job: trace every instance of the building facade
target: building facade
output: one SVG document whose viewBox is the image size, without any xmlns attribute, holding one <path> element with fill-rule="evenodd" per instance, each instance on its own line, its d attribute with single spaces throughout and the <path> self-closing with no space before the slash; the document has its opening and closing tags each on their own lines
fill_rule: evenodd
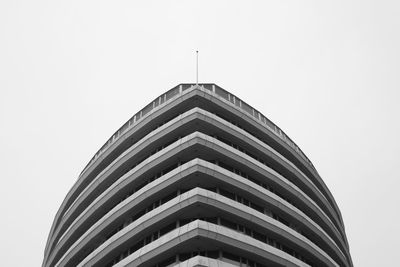
<svg viewBox="0 0 400 267">
<path fill-rule="evenodd" d="M 42 266 L 277 266 L 353 266 L 342 218 L 335 200 L 312 164 L 296 144 L 277 126 L 255 109 L 234 95 L 214 84 L 180 84 L 157 98 L 137 113 L 114 134 L 93 157 L 67 195 L 55 217 L 47 242 Z"/>
</svg>

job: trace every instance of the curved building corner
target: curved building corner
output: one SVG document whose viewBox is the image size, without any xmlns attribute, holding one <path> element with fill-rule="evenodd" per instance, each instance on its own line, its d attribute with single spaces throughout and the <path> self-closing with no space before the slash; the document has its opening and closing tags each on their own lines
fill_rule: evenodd
<svg viewBox="0 0 400 267">
<path fill-rule="evenodd" d="M 137 113 L 119 129 L 96 153 L 84 169 L 59 208 L 49 234 L 44 254 L 43 267 L 58 266 L 301 266 L 353 266 L 341 213 L 332 195 L 311 162 L 296 144 L 276 125 L 255 109 L 234 95 L 214 84 L 180 84 L 158 97 Z"/>
</svg>

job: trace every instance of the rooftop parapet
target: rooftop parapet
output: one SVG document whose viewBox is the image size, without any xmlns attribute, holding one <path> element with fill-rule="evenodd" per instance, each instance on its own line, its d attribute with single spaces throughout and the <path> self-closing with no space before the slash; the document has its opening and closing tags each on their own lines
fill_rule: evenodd
<svg viewBox="0 0 400 267">
<path fill-rule="evenodd" d="M 165 93 L 161 95 L 147 105 L 141 110 L 134 115 L 111 136 L 107 141 L 96 153 L 82 171 L 80 175 L 82 175 L 89 166 L 114 142 L 129 129 L 135 125 L 146 115 L 152 111 L 155 108 L 163 104 L 177 96 L 186 93 L 186 91 L 194 89 L 199 89 L 203 91 L 222 98 L 251 115 L 254 119 L 268 128 L 272 132 L 279 137 L 286 143 L 311 166 L 314 171 L 315 169 L 312 163 L 302 151 L 280 128 L 261 113 L 234 95 L 215 84 L 210 83 L 208 84 L 180 84 L 174 87 Z"/>
</svg>

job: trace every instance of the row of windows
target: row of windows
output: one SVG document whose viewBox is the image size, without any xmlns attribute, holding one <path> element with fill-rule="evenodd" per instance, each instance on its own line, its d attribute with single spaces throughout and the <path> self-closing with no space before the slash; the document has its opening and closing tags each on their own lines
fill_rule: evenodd
<svg viewBox="0 0 400 267">
<path fill-rule="evenodd" d="M 178 137 L 173 139 L 154 149 L 149 153 L 145 156 L 138 160 L 132 165 L 127 169 L 126 168 L 125 173 L 127 173 L 131 170 L 133 169 L 141 163 L 153 155 L 167 147 L 173 143 L 181 139 L 181 137 Z M 117 181 L 119 179 L 118 177 Z"/>
<path fill-rule="evenodd" d="M 240 195 L 221 188 L 206 188 L 252 208 L 253 209 L 270 216 L 276 220 L 295 230 L 307 238 L 312 241 L 309 235 L 302 231 L 301 227 L 288 221 L 277 214 L 259 204 L 257 204 Z M 131 223 L 153 209 L 154 209 L 172 199 L 176 196 L 187 191 L 189 189 L 180 189 L 154 202 L 147 207 L 129 217 L 122 223 L 112 231 L 105 235 L 106 237 L 102 243 Z M 141 183 L 130 191 L 107 209 L 103 209 L 102 217 L 117 205 L 149 183 L 159 178 L 185 162 L 179 162 L 169 166 Z M 235 173 L 253 182 L 255 182 L 261 186 L 282 197 L 279 193 L 270 186 L 257 180 L 253 179 L 244 172 L 234 168 L 220 161 L 212 161 L 212 163 Z M 92 251 L 97 248 L 97 246 L 92 248 L 85 254 L 87 255 Z M 90 224 L 85 227 L 89 228 Z M 318 242 L 312 242 L 316 244 Z"/>
<path fill-rule="evenodd" d="M 138 212 L 131 216 L 125 219 L 126 220 L 117 227 L 117 228 L 106 235 L 106 240 L 127 226 L 131 223 L 135 221 L 147 213 L 156 208 L 171 200 L 175 197 L 188 191 L 190 189 L 179 189 L 175 191 L 162 198 L 157 200 Z"/>
<path fill-rule="evenodd" d="M 288 174 L 290 173 L 283 174 L 280 170 L 275 167 L 271 166 L 267 161 L 258 157 L 246 150 L 235 144 L 230 141 L 220 137 L 217 137 L 217 139 L 224 143 L 233 147 L 246 154 L 265 165 L 266 166 L 272 169 L 278 173 L 283 177 L 293 183 L 297 185 L 297 184 Z M 251 132 L 236 122 L 231 120 L 220 114 L 216 113 L 215 115 L 232 124 L 246 132 L 250 135 L 256 138 L 261 141 L 265 144 L 269 146 L 271 146 L 265 140 L 256 134 L 252 132 Z M 317 183 L 312 182 L 324 195 L 328 201 L 331 201 L 329 197 L 322 186 Z M 327 211 L 323 204 L 321 208 L 325 210 L 330 216 L 333 220 L 335 222 L 336 222 L 328 210 Z M 300 169 L 302 169 L 307 172 L 308 171 L 300 166 Z M 317 199 L 317 203 L 321 202 Z M 337 227 L 336 223 L 335 226 Z M 285 169 L 284 166 L 283 169 Z"/>
<path fill-rule="evenodd" d="M 94 244 L 90 247 L 85 248 L 86 253 L 80 256 L 80 260 L 84 259 L 88 255 L 96 249 L 114 235 L 126 227 L 133 222 L 152 210 L 167 202 L 175 197 L 188 191 L 190 189 L 179 189 L 173 192 L 166 196 L 161 199 L 159 199 L 138 212 L 137 212 L 132 215 L 125 218 L 125 220 L 112 230 L 105 234 L 102 234 L 103 237 L 100 242 Z M 158 235 L 158 237 L 170 231 L 170 226 L 168 225 L 164 230 L 164 228 L 160 230 L 161 235 Z M 151 242 L 149 240 L 148 242 L 144 244 Z M 146 237 L 145 240 L 148 240 Z"/>
<path fill-rule="evenodd" d="M 269 146 L 271 145 L 261 137 L 253 132 L 252 132 L 245 128 L 241 125 L 236 122 L 231 120 L 220 114 L 216 113 L 215 115 L 221 118 L 243 130 L 252 136 L 253 136 L 267 145 Z M 279 129 L 279 133 L 282 139 L 294 148 L 296 148 L 295 150 L 308 162 L 313 169 L 315 169 L 311 162 L 294 143 L 294 142 L 287 137 L 279 128 L 275 126 L 275 130 L 278 134 L 278 130 Z M 296 184 L 287 174 L 283 174 L 277 169 L 268 164 L 268 161 L 258 158 L 247 151 L 243 153 L 245 153 L 260 162 L 277 172 L 290 181 L 294 184 Z M 313 185 L 315 185 L 332 205 L 335 206 L 332 201 L 330 197 L 321 184 L 317 182 L 312 181 Z M 309 174 L 312 179 L 315 176 L 306 168 L 301 164 L 294 164 L 304 172 Z M 229 144 L 230 142 L 226 140 L 221 139 L 222 142 Z M 337 216 L 340 217 L 336 210 L 335 211 Z M 330 216 L 332 215 L 327 211 Z M 241 150 L 240 146 L 238 149 Z M 335 223 L 337 221 L 333 220 Z M 235 144 L 232 145 L 236 146 Z"/>
<path fill-rule="evenodd" d="M 262 140 L 265 144 L 266 142 L 261 138 L 260 138 L 255 134 L 251 132 L 250 132 L 236 123 L 231 121 L 232 120 L 227 119 L 223 116 L 219 114 L 215 114 L 218 116 L 235 125 L 239 127 L 260 140 Z M 176 87 L 170 90 L 172 93 L 172 91 L 174 92 L 171 97 L 175 95 L 179 92 L 179 86 Z M 216 93 L 221 93 L 219 92 L 223 91 L 227 93 L 226 91 L 218 87 L 218 91 L 216 88 Z M 169 92 L 168 92 L 162 96 L 169 95 Z M 325 194 L 323 188 L 320 188 L 324 194 Z M 152 108 L 156 106 L 158 105 L 156 105 L 152 104 Z M 222 94 L 222 96 L 225 96 L 225 94 Z M 157 101 L 152 101 L 155 102 L 160 103 Z M 160 97 L 155 100 L 162 98 Z M 239 102 L 244 102 L 239 100 Z M 287 177 L 285 178 L 289 179 L 289 177 Z M 146 108 L 142 109 L 145 110 Z M 230 95 L 229 92 L 228 95 Z M 235 103 L 235 101 L 232 102 Z M 245 107 L 247 105 L 246 103 Z M 319 186 L 317 187 L 322 187 L 320 186 Z M 265 165 L 265 160 L 264 163 Z M 215 87 L 217 88 L 217 86 Z"/>
<path fill-rule="evenodd" d="M 220 250 L 196 250 L 198 251 L 193 251 L 181 253 L 177 254 L 166 259 L 153 266 L 154 267 L 165 267 L 172 266 L 181 262 L 183 262 L 189 259 L 197 256 L 201 256 L 213 259 L 217 259 L 224 262 L 227 262 L 234 265 L 244 267 L 267 267 L 267 266 L 251 259 Z"/>
<path fill-rule="evenodd" d="M 303 231 L 303 228 L 298 225 L 294 224 L 283 218 L 266 207 L 262 208 L 263 204 L 259 205 L 246 199 L 235 193 L 231 191 L 226 190 L 222 188 L 207 188 L 207 189 L 218 193 L 226 197 L 241 203 L 269 216 L 291 228 L 305 237 L 319 247 L 321 243 L 317 241 L 313 238 L 313 234 L 307 232 L 309 231 Z M 269 185 L 261 182 L 253 178 L 246 173 L 242 171 L 220 161 L 215 160 L 210 162 L 230 171 L 237 174 L 242 177 L 249 180 L 254 183 L 270 191 L 294 206 L 305 213 L 304 211 L 292 203 L 290 199 L 286 198 Z M 327 228 L 322 226 L 320 227 Z"/>
<path fill-rule="evenodd" d="M 148 184 L 166 174 L 185 162 L 179 162 L 169 166 L 156 174 L 145 180 L 128 192 L 122 197 L 112 205 L 106 209 L 102 209 L 102 213 L 97 218 L 101 218 L 116 206 L 136 192 L 138 191 Z M 165 203 L 177 195 L 177 192 L 174 192 L 163 198 L 156 201 L 146 208 L 138 212 L 133 216 L 128 218 L 119 226 L 114 230 L 109 233 L 106 237 L 107 239 L 122 229 L 131 222 L 135 221 L 137 219 L 153 209 Z M 242 198 L 244 202 L 242 202 L 240 197 L 235 199 L 235 194 L 231 195 L 230 192 L 219 188 L 220 194 L 237 201 L 247 205 L 250 203 L 246 198 Z M 219 161 L 212 161 L 216 164 L 224 168 L 239 174 L 243 177 L 249 179 L 249 177 L 243 172 L 238 171 Z M 277 215 L 270 212 L 265 214 L 271 214 L 276 219 L 282 222 L 288 226 L 290 225 L 284 219 Z M 264 209 L 260 206 L 252 202 L 250 207 L 263 213 L 264 213 Z M 273 189 L 265 184 L 263 184 L 265 188 L 275 191 Z M 87 230 L 91 225 L 86 225 Z M 180 193 L 184 193 L 181 190 Z M 74 238 L 78 240 L 78 237 Z M 91 251 L 95 249 L 94 247 Z"/>
<path fill-rule="evenodd" d="M 239 169 L 233 167 L 228 164 L 225 163 L 220 160 L 213 160 L 215 161 L 210 161 L 210 162 L 223 168 L 240 176 L 264 188 L 268 190 L 287 202 L 298 209 L 305 213 L 305 211 L 303 210 L 294 203 L 290 198 L 286 197 L 277 190 L 272 186 L 261 181 L 249 175 L 245 172 Z"/>
<path fill-rule="evenodd" d="M 300 227 L 295 225 L 296 224 L 289 223 L 289 222 L 267 208 L 262 206 L 262 205 L 257 204 L 238 194 L 224 189 L 219 187 L 215 187 L 217 188 L 207 188 L 208 190 L 213 191 L 224 196 L 233 200 L 249 207 L 262 213 L 267 215 L 291 228 L 304 235 L 302 231 L 300 231 Z"/>
<path fill-rule="evenodd" d="M 250 114 L 258 120 L 267 125 L 270 130 L 276 133 L 279 137 L 296 151 L 315 171 L 315 168 L 312 163 L 304 154 L 301 150 L 284 132 L 267 118 L 255 109 L 237 97 L 233 95 L 221 88 L 215 85 L 215 93 L 225 99 L 237 106 L 241 108 Z"/>
<path fill-rule="evenodd" d="M 179 86 L 176 86 L 153 101 L 138 112 L 129 120 L 115 132 L 115 134 L 110 137 L 107 141 L 93 157 L 89 162 L 82 172 L 86 170 L 99 156 L 101 153 L 107 149 L 109 145 L 121 135 L 125 132 L 125 130 L 139 120 L 148 113 L 154 108 L 160 105 L 169 100 L 179 93 Z"/>
<path fill-rule="evenodd" d="M 271 186 L 261 182 L 258 180 L 253 178 L 249 175 L 239 170 L 221 162 L 220 163 L 214 162 L 218 165 L 247 179 L 263 187 L 272 192 L 304 213 L 307 214 L 307 213 L 287 197 L 284 196 Z M 219 136 L 215 135 L 214 137 L 224 143 L 248 155 L 259 162 L 266 166 L 272 168 L 264 160 L 257 157 L 248 151 L 237 145 Z M 176 138 L 169 141 L 161 146 L 158 147 L 152 151 L 145 157 L 134 164 L 126 170 L 126 173 L 133 169 L 142 162 L 154 154 L 160 151 L 176 141 L 180 138 Z M 157 178 L 173 169 L 176 165 L 171 167 L 166 171 L 160 172 L 158 176 L 154 177 L 154 179 L 150 179 L 145 181 L 133 191 L 132 191 L 125 197 L 129 197 L 129 196 Z M 294 182 L 286 177 L 286 178 L 293 183 Z M 121 199 L 121 203 L 122 201 L 125 199 Z"/>
<path fill-rule="evenodd" d="M 317 219 L 311 215 L 294 203 L 297 203 L 293 201 L 290 198 L 286 197 L 269 185 L 262 182 L 239 170 L 221 162 L 220 166 L 233 172 L 267 189 L 275 194 L 289 203 L 293 206 L 300 210 L 305 214 L 307 214 L 310 218 Z M 256 160 L 266 166 L 270 168 L 279 173 L 279 171 L 275 169 L 263 159 L 256 156 L 247 150 L 226 139 L 216 135 L 213 137 L 220 141 L 234 148 Z M 336 228 L 337 229 L 338 225 L 334 219 L 330 212 L 325 209 L 324 210 L 328 212 L 324 214 L 330 215 L 331 220 Z M 286 175 L 280 173 L 283 177 L 291 182 L 291 183 L 296 184 L 292 179 Z M 332 231 L 324 225 L 320 225 L 330 233 Z M 338 240 L 333 235 L 329 234 L 333 239 Z M 324 208 L 324 205 L 318 205 L 319 207 Z"/>
<path fill-rule="evenodd" d="M 101 213 L 94 219 L 93 218 L 93 223 L 105 215 L 116 206 L 149 183 L 157 179 L 184 163 L 185 162 L 179 162 L 169 166 L 161 171 L 158 172 L 135 187 L 120 198 L 107 208 L 101 209 Z M 156 208 L 156 202 L 158 203 L 158 206 L 163 204 L 175 197 L 177 195 L 175 191 L 152 204 L 149 206 L 155 206 L 152 208 L 148 207 L 139 212 L 135 215 L 128 219 L 127 221 L 133 221 L 140 217 L 154 208 Z M 81 229 L 80 232 L 84 233 L 86 229 L 89 229 L 93 224 L 84 224 L 85 229 Z M 116 230 L 112 231 L 115 233 L 122 229 L 120 225 Z M 69 240 L 71 242 L 78 239 L 79 235 L 74 238 Z M 86 254 L 87 255 L 96 248 L 91 248 L 93 249 L 88 250 Z M 114 234 L 110 234 L 106 239 L 104 239 L 102 243 L 107 239 Z M 122 223 L 126 225 L 126 222 Z M 68 248 L 64 248 L 65 251 Z"/>
<path fill-rule="evenodd" d="M 219 87 L 214 85 L 216 94 L 231 102 L 235 105 L 241 107 L 245 111 L 254 116 L 255 118 L 268 125 L 270 129 L 274 131 L 287 143 L 309 163 L 312 168 L 314 168 L 311 162 L 301 151 L 294 142 L 287 137 L 276 125 L 271 122 L 260 113 L 249 105 L 230 93 Z M 85 169 L 116 139 L 128 128 L 148 113 L 153 109 L 160 105 L 169 100 L 178 94 L 180 90 L 180 86 L 176 86 L 164 94 L 158 97 L 153 101 L 138 112 L 128 121 L 116 131 L 116 132 L 101 148 L 89 162 Z M 189 84 L 182 84 L 182 91 L 183 91 L 193 86 Z M 213 91 L 211 85 L 204 84 L 203 88 Z"/>
<path fill-rule="evenodd" d="M 241 128 L 250 134 L 257 137 L 260 140 L 264 142 L 266 142 L 262 139 L 261 139 L 255 135 L 255 134 L 248 131 L 236 123 L 235 123 L 230 120 L 225 118 L 219 114 L 215 114 L 218 116 Z M 178 116 L 180 115 L 178 114 L 174 114 L 174 115 L 169 117 L 168 119 L 157 125 L 156 124 L 156 128 L 161 127 L 163 125 L 168 122 L 172 120 Z M 155 128 L 154 128 L 150 130 L 145 132 L 146 133 L 141 133 L 142 136 L 144 136 L 154 130 Z M 139 137 L 137 136 L 135 137 L 136 141 L 132 142 L 132 143 L 130 146 L 137 142 L 138 139 L 139 141 Z M 57 243 L 55 242 L 53 242 L 53 245 Z M 159 101 L 158 103 L 160 103 Z M 117 154 L 116 156 L 118 156 Z M 112 159 L 111 160 L 112 162 Z"/>
<path fill-rule="evenodd" d="M 254 178 L 248 175 L 247 173 L 233 167 L 221 161 L 213 160 L 215 161 L 209 161 L 212 163 L 232 172 L 270 191 L 301 211 L 305 214 L 308 214 L 292 201 L 288 198 L 284 196 L 278 191 L 273 187 Z M 290 227 L 303 235 L 313 242 L 313 243 L 318 244 L 318 242 L 313 241 L 313 238 L 309 235 L 296 226 L 292 225 Z M 235 200 L 234 193 L 221 189 L 220 194 L 232 199 Z M 290 224 L 284 219 L 278 216 L 273 215 L 273 217 L 287 226 Z M 260 210 L 255 203 L 252 208 L 260 211 Z M 330 230 L 329 227 L 325 227 L 324 225 L 320 225 L 322 228 Z M 333 239 L 337 240 L 335 237 L 330 235 Z M 314 219 L 316 217 L 310 217 Z M 242 203 L 246 205 L 245 203 L 241 202 Z"/>
<path fill-rule="evenodd" d="M 229 141 L 221 137 L 217 136 L 218 140 L 219 140 L 245 153 L 251 157 L 262 163 L 267 166 L 273 169 L 279 173 L 279 170 L 274 169 L 274 168 L 266 163 L 266 161 L 259 158 L 255 156 L 251 153 L 250 152 L 245 150 Z M 170 140 L 168 143 L 161 146 L 151 152 L 151 153 L 139 160 L 129 168 L 125 171 L 127 172 L 132 169 L 139 164 L 155 153 L 166 147 L 170 144 L 177 140 L 176 137 L 174 140 Z M 248 131 L 236 123 L 230 120 L 219 114 L 214 115 L 218 116 L 234 125 L 244 130 L 250 134 L 258 138 L 255 134 Z M 171 118 L 155 126 L 150 132 L 155 130 L 174 118 Z M 289 180 L 293 183 L 294 182 L 290 179 L 291 178 L 281 174 L 284 177 Z M 132 145 L 137 142 L 132 142 L 131 147 Z M 259 140 L 263 140 L 261 139 L 259 138 Z"/>
<path fill-rule="evenodd" d="M 307 259 L 302 255 L 295 250 L 283 244 L 275 239 L 257 231 L 251 229 L 241 224 L 236 223 L 227 219 L 220 217 L 212 217 L 204 218 L 195 217 L 187 219 L 174 221 L 161 229 L 156 231 L 142 239 L 138 242 L 128 248 L 121 253 L 112 260 L 107 266 L 112 266 L 146 245 L 158 239 L 162 236 L 173 230 L 193 221 L 197 220 L 201 220 L 226 227 L 227 228 L 234 230 L 251 237 L 276 248 L 312 266 L 313 264 Z M 240 262 L 240 257 L 232 254 L 231 259 L 235 261 Z M 184 261 L 190 257 L 186 253 L 186 257 L 180 257 L 180 260 Z"/>
<path fill-rule="evenodd" d="M 294 206 L 299 207 L 292 201 L 275 190 L 271 186 L 261 182 L 251 177 L 245 173 L 240 171 L 225 164 L 221 162 L 216 163 L 224 168 L 229 170 L 242 176 L 243 177 L 248 179 L 255 183 L 260 185 L 269 190 L 283 199 Z M 173 165 L 159 173 L 151 178 L 146 180 L 141 184 L 134 189 L 127 193 L 124 198 L 121 198 L 119 202 L 115 203 L 115 205 L 106 210 L 103 214 L 105 214 L 120 202 L 131 195 L 135 192 L 139 190 L 147 184 L 160 177 L 164 174 L 170 171 L 179 165 Z M 135 162 L 131 167 L 125 171 L 128 172 L 142 162 L 147 158 L 168 146 L 180 138 L 174 138 L 174 139 L 152 150 L 147 156 L 142 159 Z M 247 154 L 253 158 L 266 165 L 265 161 L 262 160 L 242 148 L 231 142 L 218 136 L 214 136 L 219 140 L 225 143 L 242 152 Z M 285 220 L 281 220 L 285 225 Z"/>
<path fill-rule="evenodd" d="M 248 236 L 250 236 L 264 243 L 274 247 L 306 263 L 311 266 L 314 265 L 309 260 L 295 250 L 264 234 L 253 230 L 241 224 L 236 223 L 221 217 L 217 217 L 201 218 L 195 217 L 187 219 L 178 220 L 169 224 L 161 229 L 154 232 L 141 240 L 122 252 L 107 264 L 107 266 L 111 266 L 119 262 L 141 248 L 173 230 L 193 221 L 198 220 L 206 221 L 215 224 L 220 225 L 239 232 Z M 179 256 L 179 261 L 184 261 L 195 255 L 192 253 L 181 253 Z M 238 255 L 230 254 L 227 258 L 239 263 L 245 263 Z M 220 254 L 213 253 L 201 255 L 202 256 L 209 256 L 212 258 L 218 258 Z M 164 264 L 170 260 L 165 260 L 160 266 L 169 266 Z"/>
<path fill-rule="evenodd" d="M 138 186 L 132 190 L 127 193 L 124 198 L 121 198 L 119 202 L 115 203 L 115 205 L 111 207 L 102 214 L 104 215 L 115 206 L 134 193 L 149 183 L 175 168 L 178 165 L 173 165 L 168 168 L 160 172 L 151 178 L 146 180 Z M 248 175 L 233 168 L 232 168 L 225 164 L 221 163 L 221 167 L 222 167 L 238 174 L 258 184 L 263 186 L 291 204 L 294 205 L 292 201 L 275 191 L 272 187 L 259 182 Z M 130 167 L 125 170 L 126 174 L 148 158 L 165 148 L 179 139 L 180 138 L 175 138 L 162 145 L 154 149 L 149 153 L 145 156 L 140 159 L 136 160 Z M 231 146 L 240 151 L 249 155 L 257 160 L 260 160 L 247 151 L 224 139 L 218 136 L 214 136 L 219 140 Z M 91 196 L 92 200 L 96 196 Z M 263 161 L 259 161 L 263 163 Z M 118 180 L 119 178 L 115 179 Z M 100 194 L 101 192 L 97 193 Z"/>
<path fill-rule="evenodd" d="M 230 253 L 225 251 L 219 250 L 195 250 L 197 251 L 192 251 L 180 253 L 167 258 L 156 264 L 152 267 L 166 267 L 175 265 L 190 259 L 197 256 L 201 256 L 213 259 L 217 259 L 237 266 L 246 267 L 267 267 L 267 266 L 256 261 Z M 106 267 L 110 267 L 116 264 L 120 260 L 115 260 L 106 265 Z"/>
<path fill-rule="evenodd" d="M 230 166 L 220 161 L 213 161 L 213 163 L 218 165 L 247 179 L 261 186 L 275 194 L 293 206 L 300 210 L 305 214 L 307 214 L 304 210 L 297 205 L 289 198 L 284 196 L 272 186 L 259 181 L 260 180 L 255 179 L 246 173 Z M 242 152 L 268 167 L 272 168 L 266 161 L 256 156 L 247 150 L 226 139 L 221 137 L 217 135 L 214 135 L 214 138 Z M 145 160 L 149 157 L 167 147 L 171 144 L 180 139 L 179 137 L 169 141 L 161 146 L 158 147 L 152 151 L 145 157 L 125 171 L 128 172 Z M 162 175 L 177 167 L 176 165 L 170 167 L 167 171 L 160 172 L 158 175 L 151 179 L 145 181 L 133 191 L 129 192 L 126 198 L 143 187 L 147 184 L 158 178 Z M 281 174 L 284 177 L 293 183 L 295 183 L 290 179 L 288 177 Z M 122 201 L 125 199 L 121 199 L 121 203 Z M 285 223 L 284 219 L 282 222 Z"/>
<path fill-rule="evenodd" d="M 218 187 L 206 188 L 206 189 L 215 192 L 231 199 L 247 206 L 251 208 L 267 215 L 280 222 L 293 229 L 304 236 L 317 245 L 316 242 L 313 242 L 309 235 L 302 231 L 298 225 L 291 223 L 269 209 L 257 204 L 238 194 Z M 163 198 L 159 199 L 140 211 L 133 215 L 129 217 L 122 223 L 109 233 L 105 235 L 105 239 L 100 243 L 96 246 L 91 248 L 86 255 L 87 255 L 94 250 L 112 236 L 145 214 L 156 208 L 177 196 L 189 190 L 190 189 L 180 189 L 171 193 Z M 155 234 L 150 240 L 151 235 L 143 240 L 149 240 L 144 245 L 154 240 Z M 180 225 L 190 222 L 190 221 L 181 220 Z M 216 221 L 210 221 L 208 222 L 216 223 Z M 165 233 L 161 228 L 160 232 Z M 157 239 L 160 235 L 157 235 Z"/>
<path fill-rule="evenodd" d="M 240 203 L 269 216 L 274 219 L 282 223 L 296 231 L 312 241 L 309 236 L 302 231 L 301 227 L 295 224 L 291 223 L 269 209 L 255 203 L 240 195 L 226 190 L 219 187 L 213 187 L 211 188 L 206 188 L 207 190 L 215 192 L 233 200 Z M 179 189 L 171 193 L 165 197 L 154 202 L 132 216 L 127 218 L 127 219 L 112 231 L 106 234 L 106 238 L 104 241 L 108 239 L 115 234 L 127 226 L 131 223 L 152 210 L 158 207 L 177 196 L 186 192 L 191 189 L 186 188 L 184 189 Z M 95 248 L 91 249 L 94 250 Z"/>
<path fill-rule="evenodd" d="M 149 235 L 139 241 L 125 250 L 117 256 L 111 261 L 112 265 L 116 264 L 117 263 L 131 254 L 148 244 L 158 239 L 162 236 L 174 230 L 175 229 L 185 225 L 197 219 L 217 224 L 217 219 L 216 217 L 212 218 L 208 218 L 202 217 L 204 218 L 199 218 L 181 219 L 168 224 L 159 230 L 155 231 Z"/>
<path fill-rule="evenodd" d="M 129 168 L 125 170 L 125 173 L 129 172 L 132 169 L 138 165 L 152 155 L 166 147 L 180 138 L 174 138 L 176 139 L 170 141 L 162 146 L 159 147 L 153 150 L 150 154 L 145 157 L 138 160 Z M 149 132 L 151 132 L 158 128 L 167 123 L 171 120 L 175 118 L 176 117 L 173 117 L 166 120 L 159 124 L 154 128 Z M 82 193 L 80 193 L 71 204 L 64 213 L 65 214 L 71 209 L 74 204 L 79 198 Z M 135 144 L 134 140 L 125 150 L 121 152 L 121 154 Z M 101 170 L 97 171 L 99 172 L 95 172 L 91 173 L 91 176 L 95 176 L 94 175 L 99 173 Z M 53 246 L 59 241 L 57 240 L 53 241 Z M 65 229 L 68 225 L 66 222 L 63 226 Z M 92 198 L 93 200 L 97 195 L 93 197 Z M 121 177 L 119 177 L 115 180 L 117 180 Z M 111 178 L 107 180 L 111 181 Z M 61 235 L 62 237 L 65 233 Z M 58 220 L 57 224 L 60 221 Z"/>
<path fill-rule="evenodd" d="M 262 138 L 256 137 L 258 136 L 251 132 L 250 132 L 235 122 L 232 121 L 226 118 L 220 114 L 214 114 L 216 115 L 223 119 L 240 128 L 244 130 L 250 134 L 250 135 L 254 136 L 265 143 Z M 169 119 L 165 121 L 160 124 L 156 125 L 157 126 L 150 131 L 148 133 L 155 130 L 156 129 L 169 121 L 175 118 L 173 117 L 174 118 L 169 118 Z M 130 145 L 132 145 L 137 142 L 134 142 Z M 265 164 L 265 160 L 263 163 Z M 141 162 L 137 163 L 138 164 Z M 251 155 L 250 153 L 249 155 Z M 222 139 L 221 140 L 222 142 Z"/>
</svg>

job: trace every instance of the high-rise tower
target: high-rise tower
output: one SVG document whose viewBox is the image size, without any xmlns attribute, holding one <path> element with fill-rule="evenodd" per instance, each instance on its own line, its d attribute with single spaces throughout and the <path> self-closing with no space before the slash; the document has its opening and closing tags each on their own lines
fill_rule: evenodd
<svg viewBox="0 0 400 267">
<path fill-rule="evenodd" d="M 157 98 L 137 113 L 116 132 L 100 149 L 85 168 L 63 202 L 55 217 L 46 245 L 43 266 L 254 266 L 353 266 L 341 215 L 332 195 L 309 160 L 293 141 L 277 126 L 255 109 L 232 94 L 213 84 L 180 84 Z"/>
</svg>

